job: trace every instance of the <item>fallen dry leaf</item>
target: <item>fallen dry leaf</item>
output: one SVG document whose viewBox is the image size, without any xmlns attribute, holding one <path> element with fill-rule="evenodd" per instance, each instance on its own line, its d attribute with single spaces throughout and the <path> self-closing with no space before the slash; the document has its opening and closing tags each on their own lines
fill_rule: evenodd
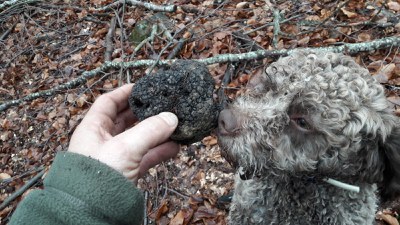
<svg viewBox="0 0 400 225">
<path fill-rule="evenodd" d="M 179 211 L 177 215 L 171 220 L 169 224 L 172 225 L 184 225 L 184 213 L 181 211 L 183 210 Z"/>
<path fill-rule="evenodd" d="M 216 137 L 214 136 L 208 136 L 207 138 L 206 136 L 203 140 L 203 143 L 208 146 L 216 145 L 217 143 L 218 142 Z"/>
<path fill-rule="evenodd" d="M 81 108 L 86 104 L 88 100 L 88 96 L 86 94 L 82 94 L 81 96 L 76 99 L 76 105 L 80 108 Z"/>
<path fill-rule="evenodd" d="M 71 56 L 71 60 L 76 61 L 81 61 L 82 59 L 82 55 L 80 53 L 76 53 L 78 54 L 75 54 Z"/>
<path fill-rule="evenodd" d="M 387 224 L 392 225 L 399 225 L 398 219 L 393 216 L 389 214 L 381 213 L 383 212 L 378 212 L 376 215 L 376 217 L 377 219 L 385 221 Z"/>
<path fill-rule="evenodd" d="M 350 11 L 344 8 L 341 8 L 341 11 L 349 18 L 354 18 L 358 16 L 358 14 Z"/>
<path fill-rule="evenodd" d="M 393 63 L 390 63 L 390 64 L 383 66 L 383 67 L 379 72 L 384 74 L 386 75 L 388 79 L 392 79 L 391 78 L 396 67 L 397 66 Z"/>
<path fill-rule="evenodd" d="M 387 97 L 387 100 L 392 103 L 398 106 L 400 106 L 400 97 L 398 96 L 391 96 Z"/>
<path fill-rule="evenodd" d="M 400 11 L 400 4 L 399 2 L 391 1 L 387 3 L 387 4 L 389 8 L 390 9 L 394 11 Z"/>
<path fill-rule="evenodd" d="M 228 34 L 227 32 L 218 32 L 213 35 L 219 40 L 221 40 L 225 38 Z"/>
<path fill-rule="evenodd" d="M 381 66 L 379 70 L 375 73 L 374 77 L 378 82 L 383 83 L 387 83 L 392 77 L 394 71 L 396 67 L 397 66 L 393 63 L 390 63 L 390 64 L 383 66 Z"/>
<path fill-rule="evenodd" d="M 0 173 L 0 180 L 2 180 L 7 179 L 12 177 L 8 174 L 6 173 Z"/>
<path fill-rule="evenodd" d="M 369 33 L 363 32 L 362 34 L 361 32 L 358 36 L 358 40 L 359 42 L 363 42 L 370 41 L 371 39 L 371 35 Z"/>
<path fill-rule="evenodd" d="M 198 221 L 204 219 L 208 219 L 217 217 L 217 214 L 215 209 L 208 209 L 208 208 L 204 206 L 200 206 L 198 210 L 195 213 L 193 217 L 194 217 L 193 219 L 194 221 Z"/>
<path fill-rule="evenodd" d="M 161 202 L 161 205 L 157 211 L 156 216 L 156 220 L 159 220 L 164 214 L 168 212 L 169 208 L 168 205 L 168 201 L 165 200 Z"/>
<path fill-rule="evenodd" d="M 181 210 L 180 210 L 174 218 L 170 221 L 169 225 L 185 225 L 189 224 L 189 223 L 192 218 L 194 210 L 190 208 L 185 208 Z"/>
<path fill-rule="evenodd" d="M 249 6 L 249 2 L 241 2 L 237 4 L 236 7 L 238 9 L 242 9 L 250 7 Z"/>
</svg>

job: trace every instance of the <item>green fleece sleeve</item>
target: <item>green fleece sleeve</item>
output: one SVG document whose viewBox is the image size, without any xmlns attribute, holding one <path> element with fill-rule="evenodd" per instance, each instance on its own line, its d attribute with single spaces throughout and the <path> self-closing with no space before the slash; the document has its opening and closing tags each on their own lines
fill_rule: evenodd
<svg viewBox="0 0 400 225">
<path fill-rule="evenodd" d="M 144 197 L 142 192 L 138 189 L 128 180 L 119 173 L 106 165 L 98 161 L 78 154 L 67 152 L 60 152 L 57 155 L 49 172 L 44 181 L 44 189 L 32 191 L 19 205 L 11 218 L 10 225 L 41 224 L 39 225 L 74 224 L 94 224 L 98 225 L 109 224 L 141 224 L 143 215 L 144 205 Z"/>
</svg>

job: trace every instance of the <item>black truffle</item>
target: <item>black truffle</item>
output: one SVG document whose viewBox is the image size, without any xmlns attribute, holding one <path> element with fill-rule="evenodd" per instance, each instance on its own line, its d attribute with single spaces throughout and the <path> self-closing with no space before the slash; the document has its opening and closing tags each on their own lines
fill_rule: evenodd
<svg viewBox="0 0 400 225">
<path fill-rule="evenodd" d="M 130 107 L 139 120 L 143 120 L 148 117 L 152 116 L 165 111 L 171 112 L 177 115 L 179 123 L 177 128 L 171 137 L 171 139 L 183 144 L 189 144 L 200 140 L 209 134 L 217 125 L 217 120 L 219 108 L 217 103 L 213 100 L 214 81 L 207 68 L 203 63 L 189 60 L 185 60 L 172 64 L 169 68 L 159 71 L 152 75 L 145 76 L 136 82 L 129 98 Z"/>
</svg>

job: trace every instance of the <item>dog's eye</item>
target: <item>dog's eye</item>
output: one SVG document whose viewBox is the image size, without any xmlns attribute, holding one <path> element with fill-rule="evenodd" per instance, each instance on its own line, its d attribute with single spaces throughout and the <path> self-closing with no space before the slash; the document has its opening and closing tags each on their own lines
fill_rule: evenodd
<svg viewBox="0 0 400 225">
<path fill-rule="evenodd" d="M 292 120 L 299 128 L 303 130 L 308 131 L 312 129 L 311 125 L 307 122 L 307 120 L 301 117 L 297 118 L 292 118 Z"/>
</svg>

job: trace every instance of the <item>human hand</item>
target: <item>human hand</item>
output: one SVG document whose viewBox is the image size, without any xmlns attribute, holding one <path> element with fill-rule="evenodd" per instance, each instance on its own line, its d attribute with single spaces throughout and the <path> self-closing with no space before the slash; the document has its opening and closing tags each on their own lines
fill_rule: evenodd
<svg viewBox="0 0 400 225">
<path fill-rule="evenodd" d="M 166 160 L 175 156 L 179 150 L 179 146 L 174 142 L 167 140 L 177 126 L 178 120 L 174 114 L 167 112 L 148 118 L 135 126 L 129 129 L 137 120 L 129 108 L 128 103 L 128 97 L 131 91 L 133 85 L 126 85 L 99 97 L 94 103 L 80 124 L 72 135 L 69 147 L 69 151 L 81 154 L 98 160 L 104 163 L 123 174 L 127 178 L 135 183 L 150 168 Z"/>
</svg>

